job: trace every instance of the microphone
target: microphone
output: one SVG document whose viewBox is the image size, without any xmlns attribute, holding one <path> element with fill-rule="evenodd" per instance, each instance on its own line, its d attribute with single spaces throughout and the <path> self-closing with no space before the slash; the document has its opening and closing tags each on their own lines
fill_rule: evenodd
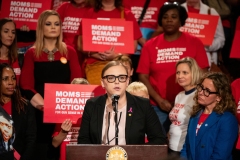
<svg viewBox="0 0 240 160">
<path fill-rule="evenodd" d="M 112 105 L 115 113 L 114 117 L 115 123 L 115 145 L 118 145 L 118 135 L 119 131 L 118 124 L 119 124 L 117 120 L 118 120 L 118 101 L 120 97 L 120 95 L 113 94 L 111 97 L 112 101 Z"/>
<path fill-rule="evenodd" d="M 111 97 L 112 101 L 116 102 L 117 101 L 119 100 L 120 96 L 120 95 L 113 94 Z"/>
<path fill-rule="evenodd" d="M 117 112 L 117 107 L 118 101 L 120 97 L 120 95 L 113 94 L 111 97 L 112 103 L 113 108 L 114 106 L 114 111 Z"/>
</svg>

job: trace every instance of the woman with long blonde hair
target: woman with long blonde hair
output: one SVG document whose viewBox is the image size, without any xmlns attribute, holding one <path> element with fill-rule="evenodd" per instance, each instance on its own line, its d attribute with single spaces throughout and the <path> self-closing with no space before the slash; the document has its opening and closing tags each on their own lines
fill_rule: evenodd
<svg viewBox="0 0 240 160">
<path fill-rule="evenodd" d="M 42 113 L 44 102 L 43 104 L 44 90 L 44 83 L 56 83 L 69 84 L 74 78 L 81 77 L 81 71 L 76 52 L 73 48 L 65 44 L 62 40 L 62 28 L 61 21 L 59 15 L 56 11 L 51 10 L 47 10 L 42 12 L 38 20 L 36 32 L 36 41 L 33 47 L 30 48 L 26 53 L 24 58 L 24 62 L 22 70 L 22 75 L 20 79 L 20 85 L 23 90 L 23 93 L 26 97 L 36 109 L 36 115 L 38 134 L 37 132 L 38 147 L 41 147 L 41 150 L 46 148 L 47 143 L 51 143 L 51 135 L 55 126 L 51 124 L 43 124 L 43 111 Z M 38 158 L 46 154 L 41 153 Z M 43 156 L 42 159 L 46 159 Z"/>
</svg>

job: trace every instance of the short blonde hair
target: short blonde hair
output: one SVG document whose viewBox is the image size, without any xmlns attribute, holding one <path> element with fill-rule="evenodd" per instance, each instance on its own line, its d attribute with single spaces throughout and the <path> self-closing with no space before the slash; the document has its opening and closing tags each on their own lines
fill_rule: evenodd
<svg viewBox="0 0 240 160">
<path fill-rule="evenodd" d="M 89 84 L 89 82 L 84 78 L 74 78 L 71 83 L 72 84 Z"/>
<path fill-rule="evenodd" d="M 147 87 L 141 82 L 133 82 L 127 87 L 126 91 L 130 92 L 131 93 L 135 93 L 140 91 L 144 91 L 145 92 L 149 95 Z"/>
<path fill-rule="evenodd" d="M 132 61 L 129 56 L 125 55 L 120 55 L 118 56 L 112 60 L 117 61 L 118 61 L 123 64 L 126 63 L 128 63 L 130 65 L 130 69 L 134 68 L 133 67 L 132 65 Z"/>
<path fill-rule="evenodd" d="M 191 86 L 192 85 L 197 85 L 198 83 L 198 82 L 202 76 L 202 71 L 200 67 L 199 67 L 197 63 L 193 58 L 189 57 L 187 57 L 180 59 L 176 64 L 176 70 L 178 66 L 178 65 L 183 64 L 187 64 L 189 67 L 191 72 L 192 78 Z"/>
</svg>

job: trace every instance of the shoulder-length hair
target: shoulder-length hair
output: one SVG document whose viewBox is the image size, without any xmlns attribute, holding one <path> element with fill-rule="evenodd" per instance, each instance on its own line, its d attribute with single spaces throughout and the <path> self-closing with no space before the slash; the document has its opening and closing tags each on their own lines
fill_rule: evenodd
<svg viewBox="0 0 240 160">
<path fill-rule="evenodd" d="M 102 6 L 103 8 L 102 1 L 103 0 L 93 0 L 93 7 L 95 12 L 99 12 L 97 11 L 101 10 Z M 123 6 L 122 1 L 123 0 L 115 0 L 114 3 L 115 7 L 120 10 L 121 10 Z"/>
<path fill-rule="evenodd" d="M 35 54 L 38 59 L 41 54 L 42 54 L 42 50 L 44 49 L 44 29 L 45 23 L 48 17 L 53 15 L 58 17 L 60 22 L 60 34 L 57 38 L 56 46 L 60 53 L 63 55 L 63 54 L 67 54 L 67 48 L 65 43 L 63 42 L 62 41 L 63 37 L 62 36 L 62 23 L 59 15 L 56 11 L 52 10 L 46 10 L 42 12 L 38 19 L 38 21 L 36 31 L 36 41 L 34 45 L 35 49 Z"/>
<path fill-rule="evenodd" d="M 14 63 L 18 58 L 17 43 L 16 29 L 16 25 L 14 21 L 11 19 L 7 18 L 3 18 L 1 19 L 0 20 L 0 32 L 1 32 L 3 28 L 3 24 L 4 25 L 9 22 L 12 22 L 14 24 L 15 28 L 15 37 L 12 44 L 10 45 L 8 49 L 9 49 L 8 54 L 8 59 L 10 64 Z M 0 46 L 1 48 L 3 44 L 2 41 L 2 37 L 1 37 L 2 35 L 0 34 Z"/>
<path fill-rule="evenodd" d="M 15 90 L 12 96 L 11 95 L 11 99 L 12 103 L 14 103 L 16 107 L 16 111 L 17 110 L 19 114 L 21 112 L 19 111 L 24 111 L 24 105 L 27 104 L 27 100 L 22 97 L 20 91 L 19 87 L 18 86 L 16 82 L 16 84 Z M 0 91 L 2 91 L 2 79 L 3 71 L 6 67 L 7 68 L 11 69 L 15 76 L 16 78 L 16 75 L 13 69 L 9 64 L 3 63 L 1 64 L 0 65 L 0 72 L 1 80 L 0 87 Z M 4 93 L 0 92 L 0 102 L 2 106 L 4 103 L 3 98 L 3 94 Z"/>
<path fill-rule="evenodd" d="M 176 64 L 176 70 L 178 66 L 178 65 L 183 64 L 187 64 L 189 67 L 191 72 L 192 78 L 191 85 L 197 85 L 202 75 L 202 71 L 195 60 L 193 58 L 189 57 L 187 57 L 180 59 Z"/>
<path fill-rule="evenodd" d="M 236 105 L 233 97 L 232 94 L 230 83 L 230 82 L 226 75 L 222 73 L 218 72 L 208 72 L 200 79 L 199 84 L 202 84 L 205 79 L 211 79 L 217 92 L 218 92 L 218 96 L 222 98 L 221 99 L 218 104 L 217 102 L 213 110 L 219 114 L 223 114 L 224 112 L 228 111 L 234 114 L 235 116 L 236 112 Z M 197 104 L 193 106 L 192 116 L 194 116 L 202 109 L 204 109 L 204 106 L 200 105 L 197 101 L 198 101 L 198 92 L 196 92 L 194 99 L 196 103 Z"/>
</svg>

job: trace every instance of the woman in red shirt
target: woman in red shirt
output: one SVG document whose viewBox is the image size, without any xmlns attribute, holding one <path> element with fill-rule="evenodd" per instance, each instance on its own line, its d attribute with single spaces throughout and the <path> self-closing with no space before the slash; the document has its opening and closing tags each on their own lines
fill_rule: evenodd
<svg viewBox="0 0 240 160">
<path fill-rule="evenodd" d="M 0 63 L 6 63 L 11 65 L 12 66 L 17 77 L 17 81 L 19 81 L 19 77 L 21 73 L 21 70 L 19 66 L 18 59 L 17 45 L 16 30 L 16 26 L 13 20 L 6 18 L 2 18 L 4 19 L 0 19 L 0 29 L 1 33 L 0 46 Z"/>
<path fill-rule="evenodd" d="M 36 32 L 37 38 L 34 46 L 29 49 L 26 53 L 24 59 L 24 63 L 22 69 L 22 73 L 20 81 L 21 88 L 23 89 L 23 92 L 26 97 L 36 109 L 37 131 L 37 146 L 39 150 L 38 154 L 36 158 L 46 159 L 46 151 L 48 147 L 51 143 L 52 134 L 54 129 L 54 124 L 44 124 L 43 121 L 43 111 L 42 113 L 44 102 L 43 103 L 44 91 L 44 83 L 53 83 L 68 84 L 75 78 L 81 77 L 81 71 L 76 52 L 72 47 L 65 44 L 62 40 L 62 27 L 60 18 L 59 14 L 55 11 L 51 10 L 47 10 L 42 12 L 38 20 Z"/>
</svg>

